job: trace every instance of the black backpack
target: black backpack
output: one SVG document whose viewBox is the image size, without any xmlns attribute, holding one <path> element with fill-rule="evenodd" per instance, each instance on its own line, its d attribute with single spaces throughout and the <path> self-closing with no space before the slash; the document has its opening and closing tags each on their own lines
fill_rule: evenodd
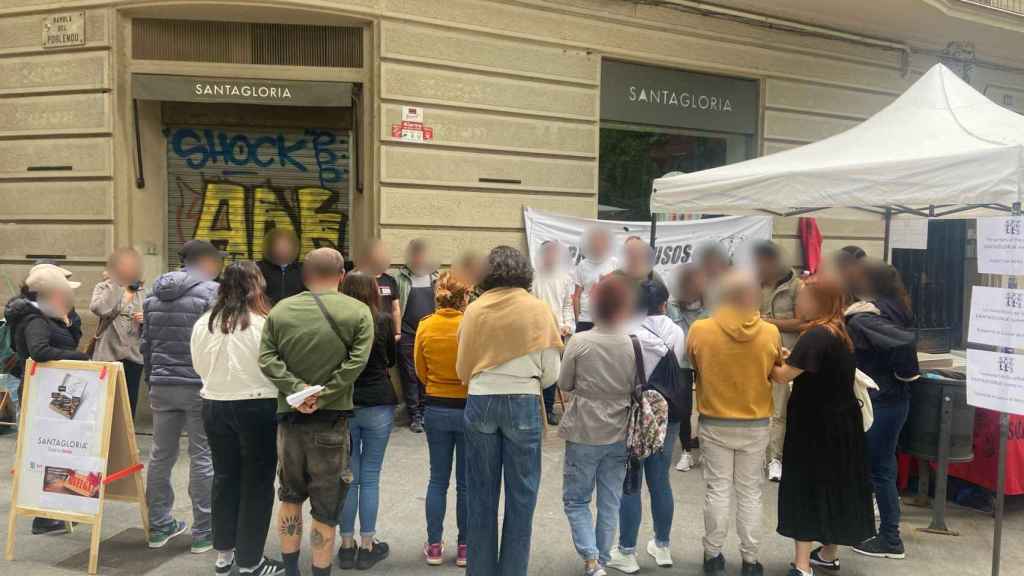
<svg viewBox="0 0 1024 576">
<path fill-rule="evenodd" d="M 645 327 L 646 330 L 661 339 L 669 351 L 658 363 L 648 379 L 646 389 L 657 391 L 667 400 L 669 408 L 669 417 L 671 421 L 680 421 L 686 416 L 684 410 L 689 404 L 687 397 L 691 392 L 688 386 L 684 386 L 682 371 L 672 347 L 653 331 Z"/>
</svg>

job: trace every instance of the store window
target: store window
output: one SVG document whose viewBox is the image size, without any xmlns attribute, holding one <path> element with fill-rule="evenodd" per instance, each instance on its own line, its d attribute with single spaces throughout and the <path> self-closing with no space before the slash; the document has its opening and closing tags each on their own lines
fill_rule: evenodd
<svg viewBox="0 0 1024 576">
<path fill-rule="evenodd" d="M 756 81 L 695 73 L 659 67 L 632 64 L 606 60 L 602 66 L 600 150 L 599 171 L 599 217 L 603 219 L 630 220 L 650 220 L 649 201 L 653 180 L 669 172 L 694 172 L 754 157 L 759 102 Z"/>
</svg>

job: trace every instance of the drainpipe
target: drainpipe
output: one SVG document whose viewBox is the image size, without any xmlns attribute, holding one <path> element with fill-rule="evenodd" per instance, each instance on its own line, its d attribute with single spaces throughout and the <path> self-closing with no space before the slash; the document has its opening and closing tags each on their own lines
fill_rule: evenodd
<svg viewBox="0 0 1024 576">
<path fill-rule="evenodd" d="M 734 20 L 754 25 L 829 39 L 838 40 L 889 50 L 901 52 L 901 73 L 904 78 L 908 75 L 912 50 L 908 44 L 875 38 L 858 34 L 740 10 L 725 7 L 696 0 L 640 0 L 639 3 L 673 8 L 709 16 Z"/>
</svg>

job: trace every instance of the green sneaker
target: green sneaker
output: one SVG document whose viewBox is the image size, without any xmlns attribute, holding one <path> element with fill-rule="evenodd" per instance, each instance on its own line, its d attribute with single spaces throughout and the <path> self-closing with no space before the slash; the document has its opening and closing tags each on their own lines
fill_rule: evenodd
<svg viewBox="0 0 1024 576">
<path fill-rule="evenodd" d="M 172 539 L 182 534 L 187 531 L 188 527 L 187 522 L 175 520 L 173 523 L 163 528 L 159 528 L 151 527 L 148 543 L 148 547 L 154 549 L 163 547 Z"/>
<path fill-rule="evenodd" d="M 204 536 L 194 536 L 190 548 L 190 552 L 194 554 L 200 554 L 205 553 L 213 549 L 213 543 L 211 535 L 208 534 Z"/>
</svg>

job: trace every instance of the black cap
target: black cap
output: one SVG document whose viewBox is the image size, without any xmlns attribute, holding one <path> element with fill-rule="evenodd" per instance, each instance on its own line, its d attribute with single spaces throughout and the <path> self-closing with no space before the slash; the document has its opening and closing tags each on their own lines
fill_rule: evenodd
<svg viewBox="0 0 1024 576">
<path fill-rule="evenodd" d="M 208 241 L 200 239 L 192 239 L 184 243 L 177 253 L 183 263 L 189 262 L 204 257 L 211 257 L 223 259 L 228 255 L 225 252 L 221 251 Z"/>
</svg>

